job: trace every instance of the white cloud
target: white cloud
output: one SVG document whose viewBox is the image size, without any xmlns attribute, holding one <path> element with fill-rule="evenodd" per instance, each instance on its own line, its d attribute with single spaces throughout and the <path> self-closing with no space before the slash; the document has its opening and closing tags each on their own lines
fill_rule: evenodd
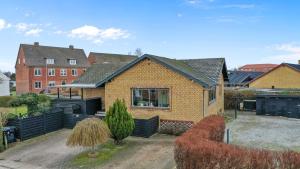
<svg viewBox="0 0 300 169">
<path fill-rule="evenodd" d="M 263 58 L 263 61 L 267 61 L 269 62 L 271 61 L 275 63 L 280 63 L 284 62 L 291 63 L 298 63 L 298 60 L 300 60 L 300 46 L 299 44 L 291 43 L 287 43 L 285 44 L 280 44 L 274 45 L 268 48 L 276 52 L 280 52 L 282 54 L 279 54 Z"/>
<path fill-rule="evenodd" d="M 0 19 L 0 30 L 7 28 L 10 28 L 11 26 L 11 24 L 7 23 L 4 19 Z"/>
<path fill-rule="evenodd" d="M 35 29 L 31 29 L 25 32 L 25 35 L 28 36 L 39 36 L 40 34 L 43 30 L 39 28 L 33 28 Z"/>
<path fill-rule="evenodd" d="M 23 23 L 19 23 L 15 25 L 16 29 L 19 31 L 25 31 L 29 29 L 34 25 L 31 24 Z"/>
<path fill-rule="evenodd" d="M 95 43 L 101 43 L 105 40 L 111 40 L 124 39 L 129 37 L 130 35 L 126 30 L 118 29 L 120 28 L 115 28 L 101 29 L 97 27 L 89 25 L 85 25 L 71 30 L 68 35 L 70 37 L 84 39 L 92 41 Z"/>
<path fill-rule="evenodd" d="M 177 17 L 180 18 L 184 15 L 181 13 L 177 13 Z"/>
<path fill-rule="evenodd" d="M 245 9 L 249 9 L 257 7 L 253 4 L 230 4 L 228 5 L 224 5 L 223 8 L 234 8 Z"/>
</svg>

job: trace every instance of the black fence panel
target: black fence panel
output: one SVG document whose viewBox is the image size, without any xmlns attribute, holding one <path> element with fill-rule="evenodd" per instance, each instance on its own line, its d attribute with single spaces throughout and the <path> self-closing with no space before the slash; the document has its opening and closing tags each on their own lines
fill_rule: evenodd
<svg viewBox="0 0 300 169">
<path fill-rule="evenodd" d="M 256 115 L 260 115 L 283 116 L 293 118 L 300 118 L 300 96 L 295 96 L 275 95 L 258 95 L 256 99 Z"/>
<path fill-rule="evenodd" d="M 63 116 L 63 127 L 66 128 L 70 129 L 75 128 L 73 127 L 77 124 L 76 123 L 88 117 L 88 115 L 82 114 L 76 114 L 68 113 L 64 113 Z"/>
<path fill-rule="evenodd" d="M 159 123 L 159 118 L 160 117 L 156 116 L 149 119 L 134 119 L 135 124 L 135 128 L 132 134 L 132 136 L 144 137 L 147 138 L 154 134 L 158 131 Z"/>
</svg>

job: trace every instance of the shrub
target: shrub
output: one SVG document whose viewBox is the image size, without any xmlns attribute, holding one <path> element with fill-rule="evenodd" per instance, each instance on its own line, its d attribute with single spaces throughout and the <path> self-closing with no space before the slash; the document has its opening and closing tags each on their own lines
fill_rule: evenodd
<svg viewBox="0 0 300 169">
<path fill-rule="evenodd" d="M 196 169 L 200 168 L 205 169 L 212 169 L 216 168 L 223 169 L 285 169 L 300 169 L 300 154 L 295 152 L 283 152 L 283 153 L 264 150 L 249 149 L 223 143 L 223 139 L 225 126 L 223 117 L 213 115 L 205 118 L 181 136 L 177 138 L 175 142 L 174 157 L 177 165 L 177 169 Z"/>
<path fill-rule="evenodd" d="M 109 107 L 109 109 L 106 114 L 105 120 L 107 123 L 112 135 L 112 137 L 114 140 L 116 144 L 118 144 L 125 138 L 129 136 L 133 132 L 134 126 L 134 121 L 131 115 L 131 114 L 128 113 L 126 105 L 124 100 L 120 101 L 122 100 L 117 99 L 113 104 L 113 105 Z"/>
<path fill-rule="evenodd" d="M 12 100 L 16 97 L 12 96 L 1 96 L 0 99 L 0 107 L 9 107 L 10 105 L 11 100 Z"/>
<path fill-rule="evenodd" d="M 254 90 L 224 90 L 224 108 L 227 109 L 235 109 L 236 100 L 233 98 L 239 96 L 241 98 L 240 101 L 247 99 L 255 99 L 256 93 Z"/>
<path fill-rule="evenodd" d="M 75 146 L 92 147 L 92 156 L 95 155 L 95 146 L 106 142 L 110 136 L 110 133 L 107 124 L 103 121 L 99 119 L 95 118 L 87 118 L 78 123 L 74 128 L 71 135 L 69 136 L 66 144 L 69 146 Z"/>
</svg>

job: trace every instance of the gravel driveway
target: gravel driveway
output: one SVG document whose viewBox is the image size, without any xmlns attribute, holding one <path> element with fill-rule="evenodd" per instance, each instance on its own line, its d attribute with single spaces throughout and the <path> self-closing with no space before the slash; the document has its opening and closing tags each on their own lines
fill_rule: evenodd
<svg viewBox="0 0 300 169">
<path fill-rule="evenodd" d="M 226 127 L 230 129 L 230 143 L 244 146 L 248 147 L 259 148 L 264 148 L 272 150 L 285 150 L 289 149 L 295 151 L 300 151 L 300 119 L 296 119 L 283 117 L 271 116 L 258 116 L 251 112 L 252 113 L 243 113 L 242 115 L 238 115 L 238 119 L 231 122 Z"/>
<path fill-rule="evenodd" d="M 65 145 L 67 136 L 70 134 L 71 130 L 64 129 L 55 132 L 19 143 L 15 146 L 0 154 L 0 169 L 20 169 L 18 168 L 27 169 L 61 168 L 65 168 L 68 166 L 68 162 L 76 155 L 85 150 L 82 148 L 70 148 Z M 99 167 L 100 168 L 106 169 L 175 169 L 175 162 L 173 158 L 173 145 L 175 138 L 174 136 L 162 135 L 158 134 L 148 138 L 129 137 L 127 140 L 132 143 L 133 146 L 115 155 L 109 160 Z"/>
</svg>

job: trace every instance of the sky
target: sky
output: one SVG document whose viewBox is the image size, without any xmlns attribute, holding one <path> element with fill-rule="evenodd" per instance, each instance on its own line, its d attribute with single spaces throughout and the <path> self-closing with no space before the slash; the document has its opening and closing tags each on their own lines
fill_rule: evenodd
<svg viewBox="0 0 300 169">
<path fill-rule="evenodd" d="M 278 0 L 274 1 L 252 0 L 126 0 L 64 0 L 0 0 L 0 71 L 13 71 L 20 43 L 31 44 L 38 42 L 42 45 L 67 47 L 71 44 L 78 48 L 83 48 L 87 56 L 90 51 L 97 52 L 118 53 L 123 54 L 134 53 L 136 48 L 141 48 L 144 53 L 152 54 L 165 57 L 181 59 L 224 57 L 228 68 L 232 69 L 246 64 L 259 63 L 280 63 L 284 62 L 295 63 L 300 59 L 300 24 L 299 20 L 300 12 L 300 0 Z"/>
</svg>

